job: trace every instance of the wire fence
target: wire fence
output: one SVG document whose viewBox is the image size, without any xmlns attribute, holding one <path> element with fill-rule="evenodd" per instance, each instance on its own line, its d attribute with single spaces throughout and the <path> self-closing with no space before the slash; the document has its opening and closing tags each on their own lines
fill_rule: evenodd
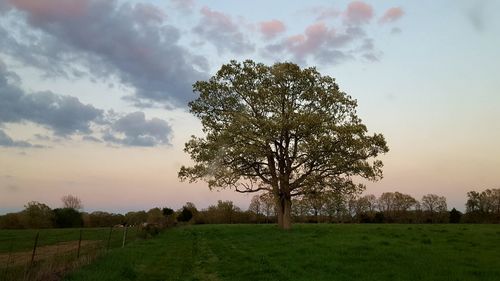
<svg viewBox="0 0 500 281">
<path fill-rule="evenodd" d="M 0 281 L 20 280 L 24 281 L 29 280 L 61 280 L 65 273 L 89 263 L 101 254 L 116 248 L 121 248 L 140 238 L 144 238 L 144 232 L 138 227 L 113 227 L 109 228 L 56 229 L 30 230 L 1 230 L 0 235 Z"/>
</svg>

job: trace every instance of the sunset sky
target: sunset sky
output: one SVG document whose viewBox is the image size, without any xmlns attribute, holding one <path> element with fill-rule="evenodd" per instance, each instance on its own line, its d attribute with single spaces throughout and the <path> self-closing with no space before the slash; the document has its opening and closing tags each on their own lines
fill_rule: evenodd
<svg viewBox="0 0 500 281">
<path fill-rule="evenodd" d="M 341 89 L 359 101 L 358 113 L 370 131 L 384 134 L 391 152 L 380 158 L 384 161 L 384 180 L 367 184 L 366 193 L 378 195 L 386 191 L 400 191 L 420 199 L 424 194 L 433 193 L 447 197 L 449 206 L 464 210 L 466 191 L 500 187 L 500 89 L 500 1 L 432 1 L 245 1 L 225 0 L 211 1 L 191 0 L 123 1 L 99 0 L 0 0 L 0 214 L 22 210 L 24 204 L 33 200 L 45 203 L 53 208 L 60 207 L 62 195 L 72 194 L 82 198 L 85 211 L 101 210 L 119 212 L 169 206 L 177 209 L 189 200 L 202 209 L 220 199 L 233 201 L 245 210 L 252 195 L 243 195 L 230 191 L 210 191 L 205 183 L 182 183 L 176 178 L 180 166 L 192 163 L 182 149 L 190 135 L 201 135 L 201 124 L 187 110 L 187 103 L 195 98 L 191 86 L 195 81 L 206 79 L 231 59 L 250 59 L 268 64 L 280 61 L 291 61 L 304 66 L 316 66 L 322 74 L 335 77 Z"/>
</svg>

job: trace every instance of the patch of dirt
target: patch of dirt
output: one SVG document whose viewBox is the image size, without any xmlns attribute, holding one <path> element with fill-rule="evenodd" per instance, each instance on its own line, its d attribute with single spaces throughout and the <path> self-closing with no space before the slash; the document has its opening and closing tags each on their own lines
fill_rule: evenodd
<svg viewBox="0 0 500 281">
<path fill-rule="evenodd" d="M 67 254 L 74 252 L 76 257 L 78 246 L 78 240 L 74 241 L 70 241 L 62 242 L 52 245 L 42 246 L 36 248 L 34 261 L 38 261 L 48 259 Z M 20 252 L 14 252 L 10 254 L 6 253 L 0 254 L 0 268 L 7 265 L 12 266 L 26 265 L 31 261 L 32 251 L 24 251 Z M 81 240 L 81 247 L 80 251 L 93 246 L 96 247 L 101 243 L 101 241 L 89 240 Z"/>
</svg>

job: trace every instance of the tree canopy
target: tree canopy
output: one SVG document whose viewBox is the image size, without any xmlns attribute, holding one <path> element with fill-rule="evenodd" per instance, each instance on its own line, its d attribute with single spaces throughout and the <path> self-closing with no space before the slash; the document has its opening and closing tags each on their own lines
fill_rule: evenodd
<svg viewBox="0 0 500 281">
<path fill-rule="evenodd" d="M 207 181 L 210 188 L 231 188 L 239 192 L 250 192 L 265 191 L 273 195 L 278 205 L 278 224 L 285 229 L 290 227 L 291 198 L 313 192 L 322 192 L 347 187 L 362 188 L 353 182 L 354 176 L 376 181 L 382 177 L 382 161 L 372 159 L 389 150 L 382 134 L 370 134 L 356 112 L 357 101 L 339 89 L 334 78 L 322 75 L 314 68 L 302 68 L 292 63 L 279 63 L 269 66 L 248 60 L 242 63 L 234 61 L 222 66 L 216 74 L 207 81 L 199 81 L 194 84 L 194 91 L 200 95 L 197 99 L 189 103 L 190 111 L 201 120 L 205 137 L 193 137 L 186 144 L 185 150 L 196 163 L 191 167 L 180 167 L 179 176 L 182 180 L 194 181 L 201 179 Z"/>
</svg>

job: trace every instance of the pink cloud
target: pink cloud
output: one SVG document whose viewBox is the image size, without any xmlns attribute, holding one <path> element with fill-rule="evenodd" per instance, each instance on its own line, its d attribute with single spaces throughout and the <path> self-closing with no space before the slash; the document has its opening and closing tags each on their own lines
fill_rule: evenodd
<svg viewBox="0 0 500 281">
<path fill-rule="evenodd" d="M 298 57 L 302 58 L 311 53 L 317 50 L 328 40 L 330 36 L 334 35 L 334 29 L 330 30 L 322 23 L 317 23 L 310 26 L 305 30 L 305 34 L 303 36 L 302 34 L 289 37 L 286 40 L 286 45 L 288 49 Z"/>
<path fill-rule="evenodd" d="M 388 9 L 382 17 L 380 18 L 379 23 L 383 24 L 384 23 L 394 22 L 401 18 L 404 14 L 404 11 L 399 7 L 395 7 Z"/>
<path fill-rule="evenodd" d="M 37 1 L 29 0 L 8 0 L 9 3 L 18 9 L 29 13 L 33 20 L 43 20 L 49 18 L 59 18 L 57 19 L 80 17 L 86 13 L 88 7 L 89 1 L 85 0 L 35 0 Z"/>
<path fill-rule="evenodd" d="M 373 10 L 372 6 L 363 2 L 359 1 L 354 1 L 349 4 L 345 13 L 345 18 L 347 23 L 354 24 L 361 24 L 370 22 L 370 21 L 373 17 Z"/>
<path fill-rule="evenodd" d="M 284 23 L 278 20 L 272 20 L 270 21 L 266 21 L 259 24 L 260 28 L 260 31 L 266 39 L 270 39 L 274 38 L 279 34 L 285 31 L 286 29 Z"/>
</svg>

